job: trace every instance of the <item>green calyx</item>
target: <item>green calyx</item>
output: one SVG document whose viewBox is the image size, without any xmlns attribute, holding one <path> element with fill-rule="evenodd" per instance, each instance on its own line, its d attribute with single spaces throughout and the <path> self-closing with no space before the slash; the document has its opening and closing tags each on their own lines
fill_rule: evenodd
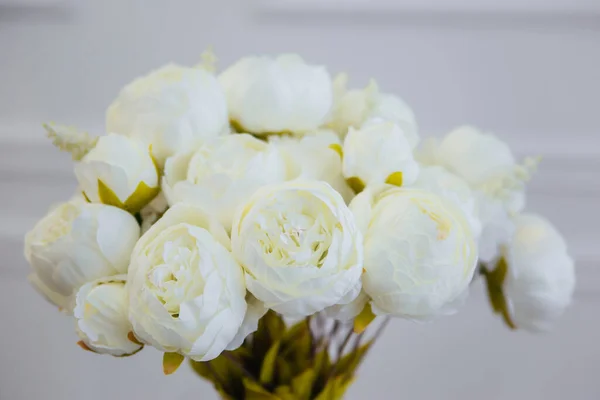
<svg viewBox="0 0 600 400">
<path fill-rule="evenodd" d="M 155 197 L 160 193 L 160 187 L 150 187 L 143 181 L 139 183 L 135 191 L 123 202 L 119 198 L 112 189 L 111 189 L 99 179 L 98 182 L 98 195 L 101 203 L 117 207 L 134 214 L 138 212 Z"/>
</svg>

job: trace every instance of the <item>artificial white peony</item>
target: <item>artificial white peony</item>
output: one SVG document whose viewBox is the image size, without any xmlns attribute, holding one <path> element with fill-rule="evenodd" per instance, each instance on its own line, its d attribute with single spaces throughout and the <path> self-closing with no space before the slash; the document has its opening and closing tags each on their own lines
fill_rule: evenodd
<svg viewBox="0 0 600 400">
<path fill-rule="evenodd" d="M 343 174 L 355 191 L 359 192 L 366 186 L 388 183 L 398 186 L 409 185 L 415 181 L 418 175 L 419 165 L 413 158 L 412 149 L 402 129 L 394 123 L 380 120 L 372 120 L 363 125 L 360 129 L 351 128 L 344 140 L 343 153 Z"/>
<path fill-rule="evenodd" d="M 240 347 L 243 343 L 246 337 L 257 330 L 259 321 L 267 312 L 268 310 L 264 303 L 255 298 L 251 293 L 247 293 L 246 298 L 247 306 L 247 310 L 240 328 L 239 329 L 235 336 L 227 346 L 226 350 L 232 351 Z"/>
<path fill-rule="evenodd" d="M 118 275 L 97 280 L 83 285 L 77 293 L 74 314 L 77 334 L 88 348 L 94 352 L 116 356 L 130 355 L 140 350 L 142 346 L 135 338 L 129 336 L 132 329 L 131 324 L 128 319 L 128 299 L 125 284 L 127 275 Z"/>
<path fill-rule="evenodd" d="M 374 80 L 370 81 L 367 87 L 361 90 L 355 89 L 347 90 L 348 75 L 339 73 L 335 78 L 333 84 L 334 99 L 332 112 L 328 121 L 327 126 L 331 128 L 344 138 L 350 128 L 360 129 L 364 123 L 372 119 L 379 119 L 395 123 L 403 130 L 412 150 L 419 144 L 419 136 L 415 116 L 411 108 L 401 99 L 394 95 L 380 92 L 378 86 Z"/>
<path fill-rule="evenodd" d="M 532 214 L 523 214 L 515 217 L 516 229 L 514 235 L 506 249 L 505 259 L 507 263 L 508 269 L 504 284 L 504 292 L 507 298 L 512 319 L 516 326 L 531 331 L 548 331 L 571 302 L 575 284 L 574 260 L 568 255 L 566 243 L 558 231 L 543 217 Z"/>
<path fill-rule="evenodd" d="M 413 319 L 430 319 L 438 315 L 452 313 L 463 298 L 473 275 L 477 261 L 477 248 L 471 228 L 463 211 L 452 201 L 429 192 L 418 189 L 406 189 L 388 185 L 375 188 L 368 188 L 354 198 L 350 207 L 364 236 L 365 270 L 363 277 L 363 289 L 372 299 L 371 305 L 374 313 L 378 315 L 386 314 Z"/>
<path fill-rule="evenodd" d="M 342 146 L 339 138 L 332 130 L 318 130 L 300 137 L 286 135 L 282 136 L 276 135 L 269 137 L 269 142 L 275 144 L 284 157 L 286 164 L 286 180 L 302 179 L 307 180 L 318 180 L 328 182 L 335 190 L 339 192 L 347 203 L 353 198 L 354 194 L 342 174 Z"/>
<path fill-rule="evenodd" d="M 39 222 L 25 237 L 25 256 L 34 271 L 28 278 L 34 287 L 50 301 L 68 313 L 72 312 L 72 296 L 84 284 L 103 277 L 126 273 L 131 252 L 139 236 L 140 228 L 134 217 L 128 213 L 115 207 L 99 204 L 90 204 L 78 200 L 60 204 Z"/>
<path fill-rule="evenodd" d="M 535 163 L 529 159 L 523 165 L 519 165 L 508 145 L 492 134 L 484 133 L 473 127 L 463 126 L 452 131 L 440 141 L 430 141 L 419 154 L 419 160 L 426 164 L 442 166 L 463 179 L 470 185 L 477 199 L 479 210 L 479 218 L 482 224 L 482 232 L 479 241 L 479 257 L 484 261 L 490 261 L 498 256 L 501 245 L 506 244 L 515 230 L 511 216 L 521 211 L 525 204 L 525 183 L 529 178 Z"/>
<path fill-rule="evenodd" d="M 275 146 L 245 134 L 238 134 L 224 136 L 206 143 L 194 152 L 179 154 L 170 158 L 166 162 L 162 187 L 165 195 L 170 205 L 182 202 L 199 205 L 206 211 L 218 217 L 227 230 L 231 229 L 232 217 L 237 207 L 246 200 L 258 188 L 267 184 L 283 182 L 285 178 L 285 165 L 283 157 Z"/>
<path fill-rule="evenodd" d="M 156 196 L 160 190 L 157 170 L 147 147 L 136 141 L 121 135 L 111 134 L 99 138 L 97 144 L 80 161 L 76 163 L 74 169 L 80 188 L 88 200 L 95 203 L 101 203 L 120 207 L 132 213 L 138 212 Z"/>
<path fill-rule="evenodd" d="M 246 311 L 244 276 L 242 269 L 229 251 L 229 239 L 225 230 L 216 218 L 206 213 L 202 208 L 181 203 L 173 206 L 140 238 L 132 254 L 128 275 L 129 317 L 135 334 L 140 340 L 166 352 L 176 352 L 198 361 L 206 361 L 217 357 L 235 337 L 242 324 Z"/>
<path fill-rule="evenodd" d="M 246 271 L 246 283 L 248 290 L 268 307 L 288 317 L 300 317 L 310 315 L 342 301 L 349 302 L 348 294 L 352 292 L 356 297 L 360 291 L 360 279 L 362 271 L 362 237 L 356 226 L 352 215 L 339 194 L 326 183 L 314 181 L 291 181 L 283 184 L 267 186 L 260 189 L 237 211 L 231 235 L 233 253 Z"/>
<path fill-rule="evenodd" d="M 180 151 L 190 151 L 197 147 L 205 140 L 225 133 L 229 130 L 226 99 L 222 89 L 214 76 L 205 70 L 170 64 L 135 80 L 123 88 L 117 97 L 107 110 L 106 121 L 107 131 L 122 134 L 152 146 L 152 153 L 161 167 L 166 158 Z"/>
<path fill-rule="evenodd" d="M 476 197 L 469 185 L 462 179 L 458 176 L 439 166 L 426 166 L 421 168 L 417 179 L 411 187 L 428 191 L 454 202 L 465 214 L 470 224 L 473 234 L 477 239 L 480 236 L 482 227 L 479 218 L 479 208 Z"/>
<path fill-rule="evenodd" d="M 332 105 L 332 86 L 330 77 L 325 67 L 306 64 L 300 56 L 293 54 L 283 54 L 274 58 L 266 56 L 242 58 L 220 74 L 219 80 L 226 94 L 229 110 L 229 116 L 234 126 L 243 131 L 256 134 L 282 132 L 304 132 L 316 129 L 324 123 Z"/>
</svg>

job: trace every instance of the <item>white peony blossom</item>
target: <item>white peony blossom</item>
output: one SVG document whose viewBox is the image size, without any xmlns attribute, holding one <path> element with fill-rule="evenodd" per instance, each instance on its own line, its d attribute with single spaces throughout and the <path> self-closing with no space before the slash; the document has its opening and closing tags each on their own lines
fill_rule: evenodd
<svg viewBox="0 0 600 400">
<path fill-rule="evenodd" d="M 476 197 L 470 187 L 464 180 L 440 166 L 427 166 L 421 168 L 417 179 L 412 187 L 428 191 L 452 201 L 464 212 L 470 224 L 474 236 L 478 238 L 481 233 L 481 223 L 479 219 L 479 209 Z"/>
<path fill-rule="evenodd" d="M 361 90 L 347 90 L 348 75 L 339 73 L 334 80 L 334 99 L 332 112 L 327 125 L 344 138 L 350 128 L 360 129 L 365 122 L 374 119 L 379 119 L 395 123 L 403 130 L 412 150 L 416 147 L 419 141 L 418 131 L 415 116 L 411 108 L 400 98 L 391 94 L 381 93 L 375 81 L 371 80 L 366 88 Z"/>
<path fill-rule="evenodd" d="M 292 181 L 279 185 L 266 186 L 260 189 L 237 211 L 231 235 L 233 253 L 246 270 L 246 282 L 248 290 L 268 307 L 288 317 L 300 317 L 310 315 L 338 303 L 352 301 L 346 296 L 352 291 L 356 297 L 362 271 L 362 238 L 356 227 L 352 215 L 339 194 L 324 182 L 310 181 Z"/>
<path fill-rule="evenodd" d="M 479 210 L 479 218 L 482 224 L 482 232 L 479 241 L 479 257 L 484 261 L 490 261 L 498 256 L 500 247 L 508 241 L 513 233 L 514 227 L 511 216 L 521 211 L 525 204 L 525 182 L 529 179 L 536 162 L 528 158 L 524 165 L 519 165 L 508 145 L 492 134 L 484 133 L 470 126 L 463 126 L 452 131 L 439 142 L 431 141 L 425 144 L 418 157 L 421 162 L 431 165 L 440 165 L 462 178 L 470 185 L 477 199 Z"/>
<path fill-rule="evenodd" d="M 128 319 L 128 304 L 127 291 L 125 285 L 126 275 L 118 275 L 118 276 L 103 278 L 83 285 L 77 293 L 74 314 L 76 321 L 76 330 L 85 345 L 94 352 L 116 356 L 130 355 L 140 350 L 143 346 L 133 338 L 128 337 L 133 329 Z"/>
<path fill-rule="evenodd" d="M 161 167 L 167 157 L 181 151 L 189 151 L 199 146 L 204 140 L 228 132 L 227 106 L 225 96 L 216 78 L 205 70 L 169 64 L 142 77 L 135 80 L 123 88 L 116 99 L 107 110 L 106 125 L 108 131 L 128 136 L 152 146 L 152 153 Z"/>
<path fill-rule="evenodd" d="M 247 336 L 256 331 L 258 327 L 259 320 L 267 313 L 268 309 L 264 304 L 249 293 L 246 296 L 247 310 L 240 328 L 239 329 L 235 336 L 227 346 L 226 350 L 232 351 L 240 347 L 243 343 Z"/>
<path fill-rule="evenodd" d="M 363 282 L 363 289 L 372 299 L 371 306 L 376 315 L 388 314 L 413 319 L 429 319 L 438 315 L 455 312 L 457 303 L 463 299 L 474 272 L 477 261 L 477 248 L 470 226 L 463 212 L 453 201 L 419 189 L 406 189 L 386 185 L 375 188 L 368 188 L 354 198 L 350 206 L 364 235 L 365 256 Z"/>
<path fill-rule="evenodd" d="M 506 249 L 506 260 L 508 267 L 508 272 L 505 279 L 504 286 L 512 318 L 517 327 L 532 331 L 547 331 L 571 302 L 575 284 L 574 260 L 568 255 L 566 243 L 558 231 L 545 218 L 531 214 L 524 214 L 516 217 L 516 229 L 513 237 Z"/>
<path fill-rule="evenodd" d="M 242 269 L 229 251 L 229 239 L 225 230 L 217 220 L 198 207 L 181 203 L 170 208 L 139 240 L 133 252 L 128 274 L 129 316 L 135 334 L 140 340 L 166 352 L 176 352 L 198 361 L 206 361 L 217 357 L 235 337 L 242 324 L 246 311 L 244 276 Z"/>
<path fill-rule="evenodd" d="M 147 148 L 134 140 L 117 134 L 110 134 L 100 137 L 95 147 L 86 154 L 83 159 L 75 164 L 75 175 L 84 194 L 89 201 L 96 203 L 101 203 L 120 207 L 132 213 L 138 212 L 159 193 L 158 172 Z"/>
<path fill-rule="evenodd" d="M 356 286 L 354 291 L 349 292 L 349 294 L 337 304 L 329 307 L 324 310 L 324 315 L 330 318 L 341 321 L 346 322 L 352 321 L 356 317 L 358 316 L 370 300 L 369 296 L 362 290 L 362 284 Z M 355 295 L 358 291 L 359 295 Z"/>
<path fill-rule="evenodd" d="M 300 137 L 272 135 L 268 141 L 278 147 L 285 158 L 286 164 L 286 180 L 300 179 L 325 181 L 331 185 L 335 190 L 339 192 L 347 203 L 353 198 L 354 194 L 342 174 L 342 147 L 339 137 L 331 130 L 319 130 Z"/>
<path fill-rule="evenodd" d="M 283 157 L 275 146 L 245 134 L 238 134 L 224 136 L 207 143 L 194 152 L 179 154 L 170 158 L 166 162 L 162 187 L 170 206 L 182 202 L 199 205 L 208 212 L 217 216 L 227 230 L 231 229 L 232 217 L 237 207 L 246 200 L 256 189 L 267 184 L 283 182 L 285 178 L 285 165 Z"/>
<path fill-rule="evenodd" d="M 293 54 L 283 54 L 274 58 L 265 56 L 243 58 L 220 74 L 219 79 L 226 93 L 230 118 L 233 124 L 243 131 L 256 134 L 282 132 L 304 132 L 316 129 L 324 123 L 332 104 L 332 88 L 329 74 L 324 67 L 308 65 L 300 56 Z"/>
<path fill-rule="evenodd" d="M 77 200 L 59 205 L 40 221 L 25 237 L 25 256 L 34 271 L 29 278 L 34 287 L 50 301 L 68 313 L 72 313 L 72 296 L 84 284 L 103 277 L 126 273 L 131 252 L 139 236 L 140 229 L 134 217 L 128 213 L 115 207 L 98 204 L 90 204 Z"/>
<path fill-rule="evenodd" d="M 359 129 L 350 128 L 349 132 L 344 141 L 343 152 L 343 174 L 356 192 L 360 192 L 365 186 L 387 183 L 399 186 L 412 184 L 418 176 L 419 166 L 413 157 L 412 150 L 403 131 L 394 123 L 374 120 L 365 124 Z"/>
</svg>

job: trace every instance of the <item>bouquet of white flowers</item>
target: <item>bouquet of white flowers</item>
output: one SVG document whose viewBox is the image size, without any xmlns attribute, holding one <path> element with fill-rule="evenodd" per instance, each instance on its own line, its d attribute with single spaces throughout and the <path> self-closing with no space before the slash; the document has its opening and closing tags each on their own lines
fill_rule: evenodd
<svg viewBox="0 0 600 400">
<path fill-rule="evenodd" d="M 545 218 L 525 212 L 525 184 L 538 163 L 533 157 L 518 162 L 508 146 L 494 135 L 466 126 L 455 129 L 440 140 L 420 141 L 414 114 L 402 99 L 380 91 L 374 80 L 365 89 L 348 89 L 344 73 L 332 80 L 324 67 L 307 64 L 297 55 L 243 58 L 216 76 L 213 53 L 205 53 L 204 62 L 194 68 L 170 64 L 126 85 L 106 111 L 106 135 L 94 137 L 70 127 L 45 125 L 56 146 L 72 154 L 79 191 L 72 199 L 53 208 L 26 236 L 25 255 L 33 270 L 30 279 L 34 287 L 74 321 L 81 348 L 97 353 L 129 357 L 148 344 L 163 352 L 164 373 L 172 374 L 187 357 L 198 374 L 211 381 L 225 399 L 341 399 L 362 359 L 390 317 L 427 321 L 458 311 L 476 274 L 485 277 L 492 307 L 511 329 L 547 330 L 570 303 L 575 283 L 574 265 L 562 237 Z"/>
</svg>

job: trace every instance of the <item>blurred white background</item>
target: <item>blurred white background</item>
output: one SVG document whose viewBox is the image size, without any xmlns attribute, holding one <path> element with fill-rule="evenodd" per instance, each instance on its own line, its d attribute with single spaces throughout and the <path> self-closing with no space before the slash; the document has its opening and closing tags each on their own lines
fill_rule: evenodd
<svg viewBox="0 0 600 400">
<path fill-rule="evenodd" d="M 509 331 L 491 313 L 480 284 L 476 285 L 467 305 L 458 315 L 424 325 L 394 320 L 364 365 L 348 399 L 600 399 L 600 381 L 598 377 L 600 325 L 600 233 L 600 126 L 600 2 L 596 0 L 267 0 L 181 0 L 112 0 L 79 2 L 66 0 L 0 0 L 0 250 L 3 259 L 0 269 L 0 399 L 217 399 L 212 389 L 184 367 L 171 377 L 162 377 L 160 353 L 147 349 L 134 358 L 118 359 L 92 355 L 78 349 L 72 323 L 43 301 L 26 283 L 27 266 L 22 254 L 22 236 L 53 202 L 67 198 L 75 188 L 69 157 L 56 151 L 45 139 L 40 124 L 49 120 L 75 125 L 100 134 L 103 129 L 104 111 L 123 84 L 169 61 L 195 65 L 203 49 L 212 44 L 223 68 L 246 53 L 299 52 L 310 62 L 329 65 L 330 72 L 348 71 L 355 86 L 363 87 L 371 76 L 377 78 L 383 90 L 397 93 L 414 107 L 423 135 L 440 134 L 466 121 L 497 133 L 511 144 L 518 155 L 539 154 L 545 159 L 529 190 L 529 208 L 548 215 L 564 233 L 577 260 L 578 286 L 573 306 L 551 334 L 539 336 Z"/>
</svg>

